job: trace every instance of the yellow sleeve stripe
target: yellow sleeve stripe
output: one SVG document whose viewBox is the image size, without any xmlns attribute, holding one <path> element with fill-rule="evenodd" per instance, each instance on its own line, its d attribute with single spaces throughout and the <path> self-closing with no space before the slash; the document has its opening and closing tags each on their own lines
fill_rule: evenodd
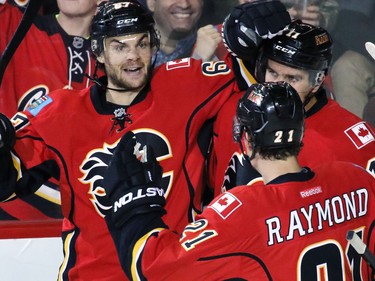
<svg viewBox="0 0 375 281">
<path fill-rule="evenodd" d="M 241 75 L 246 82 L 249 87 L 251 85 L 257 83 L 256 79 L 253 76 L 247 69 L 244 64 L 242 60 L 238 58 L 236 58 L 236 59 L 240 66 Z"/>
<path fill-rule="evenodd" d="M 75 230 L 67 235 L 64 241 L 63 247 L 64 253 L 64 258 L 62 263 L 59 269 L 58 277 L 57 281 L 62 281 L 63 279 L 63 275 L 67 267 L 68 262 L 71 257 L 70 256 L 70 249 L 73 238 L 75 235 Z"/>
<path fill-rule="evenodd" d="M 11 154 L 14 168 L 16 169 L 18 174 L 17 179 L 18 180 L 22 177 L 21 164 L 20 164 L 21 162 L 19 158 L 12 153 Z"/>
<path fill-rule="evenodd" d="M 55 204 L 60 205 L 61 205 L 61 203 L 60 192 L 48 186 L 43 184 L 35 193 L 38 196 Z"/>
<path fill-rule="evenodd" d="M 139 258 L 144 248 L 149 237 L 155 233 L 157 233 L 165 229 L 163 228 L 156 228 L 154 229 L 153 229 L 142 237 L 135 243 L 132 253 L 132 259 L 131 270 L 132 280 L 142 280 L 139 275 L 137 268 L 137 265 L 139 261 Z"/>
</svg>

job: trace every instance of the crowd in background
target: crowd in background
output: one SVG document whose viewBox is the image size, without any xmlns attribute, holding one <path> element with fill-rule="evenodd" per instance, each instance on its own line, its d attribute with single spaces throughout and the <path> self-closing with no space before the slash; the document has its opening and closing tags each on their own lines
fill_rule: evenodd
<svg viewBox="0 0 375 281">
<path fill-rule="evenodd" d="M 374 125 L 375 121 L 373 115 L 375 99 L 375 61 L 370 57 L 365 48 L 366 41 L 375 42 L 375 32 L 373 32 L 375 25 L 375 18 L 371 16 L 375 13 L 375 2 L 371 0 L 367 0 L 359 2 L 352 0 L 330 0 L 326 1 L 316 0 L 281 0 L 286 6 L 291 8 L 289 10 L 292 17 L 296 16 L 301 18 L 301 14 L 293 7 L 300 7 L 304 5 L 314 5 L 319 8 L 313 11 L 319 14 L 318 21 L 305 19 L 309 23 L 322 26 L 330 32 L 334 40 L 334 58 L 331 67 L 331 74 L 327 82 L 328 87 L 333 91 L 334 98 L 345 108 Z M 187 6 L 196 3 L 201 3 L 201 14 L 197 14 L 197 21 L 196 26 L 192 25 L 192 29 L 205 26 L 211 24 L 220 25 L 230 9 L 239 3 L 244 2 L 251 2 L 244 0 L 200 0 L 198 1 L 185 1 Z M 43 13 L 55 13 L 58 9 L 56 4 L 56 0 L 44 0 L 43 9 Z M 148 6 L 147 0 L 140 0 L 141 3 Z M 175 59 L 174 55 L 170 59 Z"/>
</svg>

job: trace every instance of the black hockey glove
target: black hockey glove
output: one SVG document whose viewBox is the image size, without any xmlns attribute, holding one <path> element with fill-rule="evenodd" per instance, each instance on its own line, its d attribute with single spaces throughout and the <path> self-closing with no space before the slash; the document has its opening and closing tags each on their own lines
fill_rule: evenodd
<svg viewBox="0 0 375 281">
<path fill-rule="evenodd" d="M 0 113 L 0 155 L 8 152 L 13 149 L 16 139 L 15 130 L 10 120 L 4 115 Z"/>
<path fill-rule="evenodd" d="M 105 189 L 107 198 L 112 206 L 112 221 L 116 227 L 120 227 L 128 220 L 134 216 L 147 213 L 154 212 L 160 213 L 161 217 L 165 212 L 163 207 L 165 203 L 164 191 L 160 186 L 162 175 L 162 170 L 153 153 L 151 146 L 144 150 L 145 163 L 138 159 L 135 153 L 137 145 L 135 135 L 131 132 L 127 132 L 121 139 L 115 150 L 111 161 L 109 165 L 103 180 L 103 186 Z"/>
<path fill-rule="evenodd" d="M 283 4 L 278 0 L 260 0 L 236 6 L 226 18 L 223 23 L 222 34 L 224 43 L 230 53 L 244 60 L 250 61 L 253 57 L 261 43 L 263 39 L 272 39 L 275 35 L 280 35 L 284 29 L 291 21 L 290 15 Z"/>
</svg>

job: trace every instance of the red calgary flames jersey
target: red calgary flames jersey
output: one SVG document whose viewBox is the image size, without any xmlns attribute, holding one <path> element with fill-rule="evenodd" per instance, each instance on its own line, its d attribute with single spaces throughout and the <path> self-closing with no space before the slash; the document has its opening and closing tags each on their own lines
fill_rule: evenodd
<svg viewBox="0 0 375 281">
<path fill-rule="evenodd" d="M 77 36 L 70 36 L 61 28 L 56 19 L 55 15 L 37 16 L 37 17 L 12 58 L 5 72 L 0 90 L 0 112 L 6 115 L 10 118 L 18 111 L 25 110 L 33 101 L 55 89 L 67 88 L 72 89 L 83 89 L 90 85 L 89 79 L 85 77 L 85 73 L 91 76 L 94 69 L 95 63 L 90 51 L 90 39 Z M 6 2 L 5 4 L 0 5 L 0 15 L 1 19 L 0 32 L 0 53 L 3 52 L 7 44 L 11 39 L 21 20 L 23 14 L 20 9 Z"/>
<path fill-rule="evenodd" d="M 16 112 L 24 110 L 33 102 L 39 98 L 46 95 L 52 90 L 64 88 L 73 89 L 83 89 L 91 84 L 85 74 L 92 75 L 95 65 L 95 61 L 91 55 L 90 48 L 90 39 L 77 36 L 70 36 L 61 28 L 56 19 L 56 15 L 47 15 L 45 16 L 37 16 L 26 35 L 7 66 L 0 88 L 0 112 L 11 118 Z M 0 219 L 16 219 L 29 220 L 55 218 L 61 218 L 61 213 L 59 188 L 55 183 L 49 182 L 42 186 L 37 193 L 22 200 L 18 199 L 0 206 Z M 5 3 L 0 5 L 0 54 L 3 52 L 19 24 L 23 15 L 21 9 L 11 4 L 9 0 Z M 16 1 L 25 5 L 28 1 Z"/>
<path fill-rule="evenodd" d="M 282 280 L 296 281 L 307 280 L 333 280 L 337 281 L 362 280 L 370 280 L 371 270 L 346 239 L 347 231 L 354 230 L 368 246 L 371 252 L 374 252 L 375 180 L 372 175 L 354 164 L 345 162 L 336 162 L 317 167 L 314 173 L 306 169 L 302 172 L 278 178 L 267 185 L 259 183 L 253 189 L 246 186 L 237 187 L 215 198 L 194 223 L 187 225 L 180 237 L 171 230 L 154 229 L 159 234 L 150 236 L 141 254 L 132 256 L 135 258 L 124 266 L 130 268 L 135 281 L 142 274 L 149 280 L 255 280 L 259 281 Z"/>
<path fill-rule="evenodd" d="M 204 176 L 205 153 L 210 139 L 204 131 L 206 121 L 214 117 L 221 106 L 237 87 L 231 69 L 223 62 L 201 62 L 186 58 L 163 65 L 154 71 L 151 84 L 139 94 L 133 105 L 124 107 L 105 102 L 105 94 L 102 88 L 96 85 L 83 91 L 59 90 L 37 101 L 25 112 L 16 114 L 12 120 L 17 130 L 18 139 L 15 150 L 26 169 L 22 172 L 23 178 L 37 179 L 43 178 L 43 171 L 59 178 L 64 218 L 63 230 L 65 259 L 59 275 L 65 280 L 105 280 L 125 280 L 125 276 L 120 267 L 116 252 L 103 217 L 110 208 L 106 203 L 101 181 L 114 149 L 122 135 L 129 130 L 133 131 L 141 145 L 151 145 L 163 168 L 163 185 L 167 199 L 165 219 L 169 225 L 180 231 L 201 209 L 201 198 L 205 181 Z M 20 180 L 18 190 L 30 187 L 30 183 Z"/>
<path fill-rule="evenodd" d="M 375 138 L 374 129 L 369 124 L 340 106 L 338 103 L 331 99 L 326 98 L 326 94 L 324 90 L 320 90 L 317 95 L 318 101 L 313 108 L 306 113 L 305 126 L 305 130 L 303 140 L 304 145 L 298 157 L 301 165 L 305 166 L 314 167 L 323 163 L 333 161 L 348 161 L 359 165 L 371 172 L 375 175 Z M 233 117 L 235 116 L 237 104 L 241 94 L 237 94 L 232 96 L 223 107 L 218 115 L 214 130 L 213 151 L 210 157 L 210 181 L 215 190 L 215 195 L 221 194 L 222 190 L 226 190 L 239 185 L 250 184 L 261 179 L 259 174 L 250 165 L 243 157 L 238 144 L 233 141 L 232 130 Z"/>
</svg>

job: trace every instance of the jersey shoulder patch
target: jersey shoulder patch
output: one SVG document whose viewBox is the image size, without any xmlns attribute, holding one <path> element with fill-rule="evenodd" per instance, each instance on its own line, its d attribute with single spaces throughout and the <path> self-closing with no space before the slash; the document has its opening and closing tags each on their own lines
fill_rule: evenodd
<svg viewBox="0 0 375 281">
<path fill-rule="evenodd" d="M 375 141 L 375 138 L 373 133 L 369 126 L 364 122 L 359 122 L 345 131 L 345 133 L 356 147 L 359 149 L 368 144 L 371 142 Z"/>
<path fill-rule="evenodd" d="M 53 102 L 52 98 L 50 96 L 46 95 L 43 96 L 39 98 L 30 105 L 27 109 L 27 111 L 31 113 L 34 116 L 36 116 L 44 107 Z"/>
<path fill-rule="evenodd" d="M 224 193 L 220 196 L 211 204 L 208 207 L 213 209 L 217 214 L 225 220 L 228 217 L 237 209 L 242 205 L 242 202 L 234 195 L 230 193 L 226 192 L 227 193 Z"/>
<path fill-rule="evenodd" d="M 166 69 L 167 71 L 172 70 L 178 68 L 185 68 L 190 67 L 191 62 L 191 58 L 187 57 L 188 58 L 177 59 L 179 60 L 170 61 L 166 63 Z"/>
</svg>

